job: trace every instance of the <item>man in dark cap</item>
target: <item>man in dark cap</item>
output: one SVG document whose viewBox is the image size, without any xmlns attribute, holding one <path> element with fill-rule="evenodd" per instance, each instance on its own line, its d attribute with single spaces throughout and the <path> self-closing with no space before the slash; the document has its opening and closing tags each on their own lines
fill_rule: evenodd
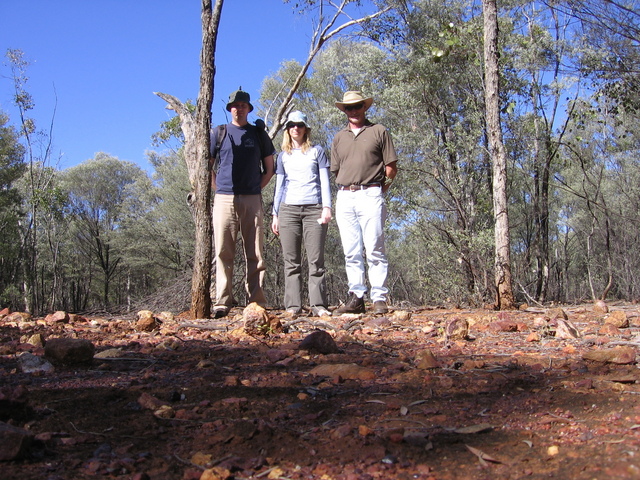
<svg viewBox="0 0 640 480">
<path fill-rule="evenodd" d="M 264 237 L 262 200 L 261 193 L 274 174 L 274 147 L 266 131 L 248 122 L 248 114 L 253 110 L 248 93 L 239 89 L 231 94 L 226 108 L 231 114 L 231 123 L 212 131 L 212 188 L 215 192 L 213 211 L 213 235 L 215 247 L 216 273 L 216 299 L 213 311 L 214 318 L 225 317 L 236 302 L 233 295 L 233 271 L 237 237 L 241 234 L 246 266 L 246 278 L 245 285 L 249 303 L 255 302 L 264 307 L 266 303 L 263 287 L 264 270 L 263 251 Z"/>
</svg>

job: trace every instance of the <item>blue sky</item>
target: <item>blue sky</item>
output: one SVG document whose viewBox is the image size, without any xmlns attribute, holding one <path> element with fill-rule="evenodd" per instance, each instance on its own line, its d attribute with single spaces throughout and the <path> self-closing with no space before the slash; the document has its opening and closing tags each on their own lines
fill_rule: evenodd
<svg viewBox="0 0 640 480">
<path fill-rule="evenodd" d="M 192 0 L 0 0 L 0 45 L 2 56 L 0 71 L 0 109 L 10 115 L 10 124 L 18 124 L 16 109 L 12 104 L 13 88 L 5 55 L 8 48 L 22 50 L 29 63 L 27 89 L 33 97 L 35 108 L 30 114 L 36 121 L 39 129 L 48 129 L 54 113 L 54 159 L 60 158 L 57 166 L 62 169 L 85 161 L 101 151 L 148 168 L 144 151 L 152 148 L 150 137 L 172 113 L 164 109 L 166 103 L 152 93 L 158 91 L 171 94 L 183 101 L 197 98 L 199 79 L 199 58 L 201 43 L 200 0 Z M 295 15 L 291 4 L 285 4 L 280 0 L 226 0 L 223 8 L 217 46 L 213 123 L 225 122 L 224 109 L 229 93 L 241 86 L 257 99 L 262 79 L 278 70 L 282 60 L 295 59 L 301 62 L 306 58 L 311 27 L 309 18 Z"/>
</svg>

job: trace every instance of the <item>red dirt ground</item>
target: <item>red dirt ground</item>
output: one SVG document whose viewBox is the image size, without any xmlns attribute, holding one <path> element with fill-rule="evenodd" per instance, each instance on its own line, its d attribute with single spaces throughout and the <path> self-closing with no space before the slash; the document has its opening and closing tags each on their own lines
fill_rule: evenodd
<svg viewBox="0 0 640 480">
<path fill-rule="evenodd" d="M 37 437 L 24 459 L 0 462 L 0 478 L 51 480 L 97 478 L 136 479 L 306 479 L 339 480 L 395 479 L 640 479 L 640 372 L 635 362 L 625 365 L 585 359 L 584 354 L 621 345 L 636 349 L 640 343 L 640 309 L 634 305 L 609 305 L 609 309 L 625 311 L 631 325 L 627 328 L 604 327 L 608 314 L 595 312 L 592 305 L 564 307 L 569 320 L 582 336 L 563 340 L 554 336 L 557 313 L 542 308 L 514 311 L 415 309 L 407 319 L 404 315 L 294 319 L 272 310 L 287 328 L 263 337 L 245 335 L 240 314 L 233 319 L 193 321 L 178 317 L 164 321 L 158 330 L 148 333 L 138 331 L 134 319 L 81 318 L 69 323 L 38 321 L 17 324 L 0 320 L 0 381 L 4 392 L 26 391 L 27 405 L 0 420 L 32 431 Z M 26 374 L 18 368 L 18 355 L 25 350 L 42 356 L 44 350 L 24 343 L 36 332 L 47 338 L 66 337 L 89 339 L 99 352 L 117 348 L 120 356 L 94 360 L 89 367 L 58 366 L 52 373 Z M 298 349 L 300 342 L 316 328 L 330 332 L 341 352 L 321 354 Z M 451 319 L 466 320 L 471 327 L 467 339 L 446 338 L 447 324 Z M 312 371 L 320 365 L 330 370 L 325 376 Z M 428 365 L 429 353 L 434 354 L 437 365 Z"/>
</svg>

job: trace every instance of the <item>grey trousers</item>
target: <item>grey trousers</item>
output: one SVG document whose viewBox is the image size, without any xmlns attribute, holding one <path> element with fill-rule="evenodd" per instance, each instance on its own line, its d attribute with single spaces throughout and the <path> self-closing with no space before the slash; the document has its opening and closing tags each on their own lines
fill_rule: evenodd
<svg viewBox="0 0 640 480">
<path fill-rule="evenodd" d="M 324 258 L 324 250 L 328 227 L 327 223 L 321 225 L 316 221 L 321 217 L 322 209 L 322 204 L 308 205 L 289 205 L 282 203 L 278 213 L 280 234 L 284 263 L 285 287 L 284 303 L 286 308 L 302 308 L 301 290 L 302 286 L 301 275 L 302 242 L 304 241 L 308 262 L 309 271 L 308 284 L 308 293 L 310 305 L 327 307 L 327 300 Z"/>
</svg>

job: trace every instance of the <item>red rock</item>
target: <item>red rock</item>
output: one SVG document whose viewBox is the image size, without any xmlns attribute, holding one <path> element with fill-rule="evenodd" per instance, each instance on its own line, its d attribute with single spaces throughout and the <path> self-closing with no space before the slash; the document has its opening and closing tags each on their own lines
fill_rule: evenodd
<svg viewBox="0 0 640 480">
<path fill-rule="evenodd" d="M 59 363 L 67 365 L 88 364 L 92 362 L 95 351 L 95 346 L 89 340 L 72 338 L 55 338 L 47 341 L 45 347 L 45 357 L 55 363 Z"/>
<path fill-rule="evenodd" d="M 10 461 L 22 458 L 28 451 L 34 438 L 32 433 L 26 430 L 0 422 L 0 461 Z"/>
</svg>

